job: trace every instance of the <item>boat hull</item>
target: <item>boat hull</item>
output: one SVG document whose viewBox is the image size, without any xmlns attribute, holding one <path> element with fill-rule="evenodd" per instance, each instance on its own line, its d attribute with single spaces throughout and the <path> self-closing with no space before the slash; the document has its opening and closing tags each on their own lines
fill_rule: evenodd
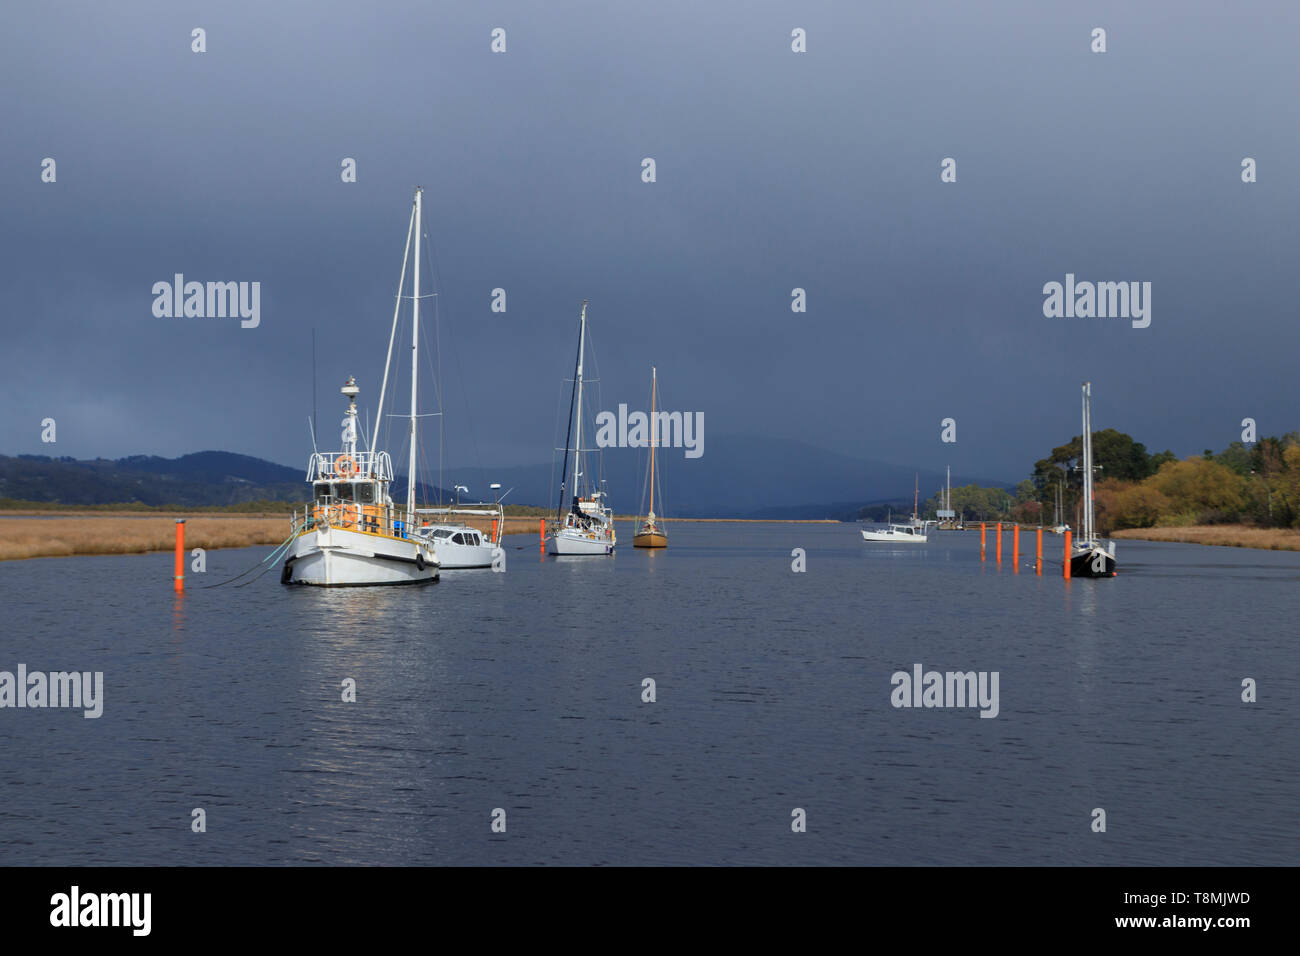
<svg viewBox="0 0 1300 956">
<path fill-rule="evenodd" d="M 928 540 L 928 536 L 924 534 L 910 534 L 861 530 L 864 541 L 901 544 L 925 544 Z"/>
<path fill-rule="evenodd" d="M 633 546 L 637 548 L 666 548 L 668 543 L 666 534 L 659 532 L 644 532 L 634 535 L 633 542 Z"/>
<path fill-rule="evenodd" d="M 613 538 L 583 533 L 567 533 L 562 531 L 547 537 L 546 552 L 551 555 L 607 555 L 613 553 L 614 543 Z"/>
<path fill-rule="evenodd" d="M 428 547 L 417 541 L 336 528 L 311 530 L 301 533 L 290 547 L 282 571 L 281 583 L 325 587 L 357 587 L 432 583 L 439 578 L 439 561 Z"/>
<path fill-rule="evenodd" d="M 434 546 L 441 570 L 474 569 L 491 568 L 496 547 L 491 545 L 462 545 L 441 543 Z"/>
<path fill-rule="evenodd" d="M 1106 550 L 1100 547 L 1093 547 L 1076 551 L 1071 558 L 1071 577 L 1114 577 L 1116 573 L 1116 561 Z"/>
</svg>

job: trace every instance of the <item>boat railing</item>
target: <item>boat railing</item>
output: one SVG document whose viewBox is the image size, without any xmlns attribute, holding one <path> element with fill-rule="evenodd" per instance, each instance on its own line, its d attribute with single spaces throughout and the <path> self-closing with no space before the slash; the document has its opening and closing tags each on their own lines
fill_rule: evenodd
<svg viewBox="0 0 1300 956">
<path fill-rule="evenodd" d="M 409 516 L 405 507 L 381 503 L 368 503 L 332 495 L 318 497 L 303 507 L 294 509 L 291 516 L 291 529 L 294 534 L 324 526 L 401 537 L 406 537 L 420 525 L 419 515 Z"/>
<path fill-rule="evenodd" d="M 416 509 L 416 515 L 421 518 L 421 524 L 430 517 L 446 520 L 437 523 L 449 524 L 456 521 L 461 516 L 492 518 L 492 527 L 490 532 L 483 532 L 483 529 L 475 529 L 486 534 L 491 544 L 499 544 L 505 530 L 504 509 L 500 504 L 479 502 L 454 505 L 420 508 Z"/>
<path fill-rule="evenodd" d="M 309 462 L 306 481 L 344 479 L 359 477 L 376 479 L 382 481 L 393 481 L 393 473 L 391 460 L 387 452 L 359 452 L 352 454 L 341 452 L 313 453 Z"/>
<path fill-rule="evenodd" d="M 465 504 L 415 509 L 418 515 L 440 515 L 453 516 L 461 514 L 477 516 L 504 517 L 502 506 L 489 503 L 467 503 Z"/>
</svg>

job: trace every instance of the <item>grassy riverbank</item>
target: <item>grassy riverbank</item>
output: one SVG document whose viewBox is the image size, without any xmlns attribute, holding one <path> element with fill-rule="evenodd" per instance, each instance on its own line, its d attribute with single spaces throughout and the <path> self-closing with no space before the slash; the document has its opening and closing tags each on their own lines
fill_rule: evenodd
<svg viewBox="0 0 1300 956">
<path fill-rule="evenodd" d="M 158 516 L 156 512 L 49 512 L 39 517 L 31 512 L 8 512 L 23 516 L 0 519 L 0 561 L 45 557 L 129 554 L 174 550 L 176 515 Z M 278 545 L 290 532 L 288 514 L 204 514 L 186 517 L 185 549 L 202 548 L 206 550 Z M 506 515 L 504 534 L 540 534 L 540 517 Z M 486 533 L 491 531 L 491 518 L 467 517 L 465 522 Z M 702 521 L 708 519 L 678 519 L 685 521 Z"/>
<path fill-rule="evenodd" d="M 175 520 L 169 517 L 132 517 L 125 515 L 103 516 L 88 514 L 76 517 L 6 518 L 0 521 L 0 561 L 40 557 L 141 553 L 173 550 L 175 541 Z M 186 523 L 185 542 L 187 548 L 219 549 L 278 544 L 289 535 L 288 516 L 252 517 L 240 516 L 208 516 L 189 518 Z"/>
<path fill-rule="evenodd" d="M 1108 536 L 1115 538 L 1187 543 L 1270 550 L 1300 550 L 1300 530 L 1292 529 L 1264 528 L 1237 524 L 1219 525 L 1196 525 L 1181 527 L 1130 529 L 1117 531 Z"/>
</svg>

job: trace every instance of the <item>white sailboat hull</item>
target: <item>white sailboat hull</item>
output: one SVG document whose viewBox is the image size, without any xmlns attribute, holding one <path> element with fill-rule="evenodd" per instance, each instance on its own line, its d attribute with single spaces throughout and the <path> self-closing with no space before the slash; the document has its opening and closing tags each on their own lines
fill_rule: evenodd
<svg viewBox="0 0 1300 956">
<path fill-rule="evenodd" d="M 329 587 L 376 586 L 429 583 L 439 578 L 439 562 L 433 551 L 421 542 L 337 528 L 311 530 L 301 533 L 289 548 L 282 574 L 282 583 Z"/>
<path fill-rule="evenodd" d="M 615 542 L 613 536 L 607 537 L 591 532 L 570 531 L 566 529 L 547 536 L 546 551 L 551 555 L 607 555 L 613 552 Z"/>
</svg>

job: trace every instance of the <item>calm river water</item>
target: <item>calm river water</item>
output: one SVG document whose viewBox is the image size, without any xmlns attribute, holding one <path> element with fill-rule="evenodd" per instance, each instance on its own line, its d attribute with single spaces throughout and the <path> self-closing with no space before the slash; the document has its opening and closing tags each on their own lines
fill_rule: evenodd
<svg viewBox="0 0 1300 956">
<path fill-rule="evenodd" d="M 1296 864 L 1300 778 L 1299 554 L 1119 541 L 1119 578 L 1062 582 L 1057 562 L 1043 576 L 979 561 L 977 532 L 939 534 L 911 552 L 864 544 L 855 525 L 671 524 L 671 548 L 661 553 L 634 552 L 626 523 L 614 558 L 541 559 L 535 537 L 507 537 L 507 572 L 448 572 L 432 587 L 327 591 L 281 587 L 277 568 L 246 588 L 200 589 L 257 563 L 269 548 L 212 552 L 179 599 L 170 590 L 170 554 L 35 560 L 0 564 L 4 611 L 0 671 L 103 671 L 103 717 L 85 720 L 79 710 L 0 709 L 0 864 Z M 891 674 L 923 670 L 998 672 L 998 716 L 983 720 L 972 707 L 894 708 Z M 1257 703 L 1242 702 L 1242 679 L 1257 681 Z M 193 809 L 206 811 L 206 833 L 191 832 Z M 1092 832 L 1094 808 L 1106 811 L 1106 833 Z M 794 548 L 806 551 L 806 572 L 792 572 Z M 344 680 L 356 680 L 356 702 L 341 700 Z M 506 833 L 491 831 L 495 809 L 505 810 Z M 796 807 L 806 813 L 806 832 L 791 831 Z M 655 702 L 642 702 L 644 678 L 655 681 Z"/>
</svg>

